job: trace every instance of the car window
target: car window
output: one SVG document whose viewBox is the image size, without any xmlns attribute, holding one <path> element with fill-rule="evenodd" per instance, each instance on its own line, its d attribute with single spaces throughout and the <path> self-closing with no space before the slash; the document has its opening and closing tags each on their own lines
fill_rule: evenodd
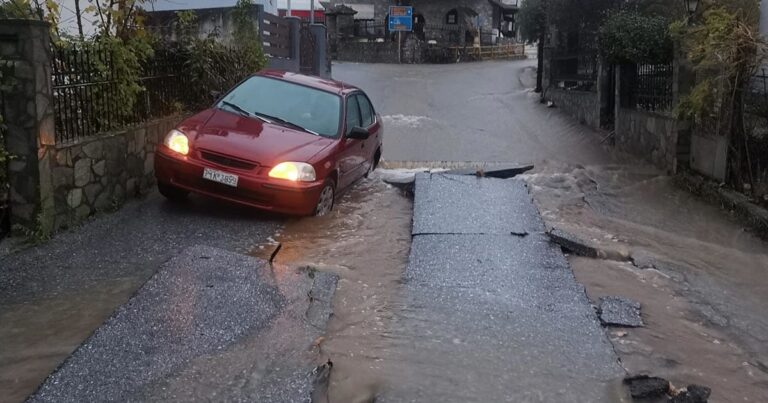
<svg viewBox="0 0 768 403">
<path fill-rule="evenodd" d="M 341 112 L 341 97 L 335 94 L 293 83 L 266 77 L 255 76 L 246 80 L 234 89 L 217 105 L 221 109 L 232 110 L 223 106 L 225 102 L 236 105 L 249 113 L 258 113 L 276 117 L 308 129 L 327 137 L 338 137 Z"/>
<path fill-rule="evenodd" d="M 362 126 L 361 122 L 359 105 L 356 96 L 352 96 L 347 99 L 346 129 L 348 133 L 352 128 Z"/>
<path fill-rule="evenodd" d="M 362 126 L 367 127 L 371 126 L 374 122 L 374 113 L 371 105 L 369 101 L 365 95 L 359 94 L 357 97 L 359 105 L 361 112 Z"/>
</svg>

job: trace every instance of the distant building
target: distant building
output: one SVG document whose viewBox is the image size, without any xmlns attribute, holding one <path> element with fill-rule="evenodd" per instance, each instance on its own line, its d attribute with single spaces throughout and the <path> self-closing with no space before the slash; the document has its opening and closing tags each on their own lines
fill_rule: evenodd
<svg viewBox="0 0 768 403">
<path fill-rule="evenodd" d="M 234 23 L 232 15 L 238 0 L 219 1 L 199 0 L 158 0 L 145 3 L 144 7 L 147 17 L 145 22 L 147 29 L 161 37 L 171 40 L 175 40 L 178 33 L 178 20 L 177 13 L 181 11 L 193 11 L 197 17 L 197 36 L 201 38 L 216 36 L 221 42 L 230 43 L 233 39 Z M 251 14 L 255 25 L 259 18 L 258 7 L 264 7 L 264 12 L 270 14 L 277 15 L 277 0 L 252 0 L 253 5 Z"/>
<path fill-rule="evenodd" d="M 517 0 L 401 0 L 399 5 L 414 6 L 414 13 L 415 31 L 427 24 L 436 25 L 462 25 L 475 28 L 488 34 L 494 33 L 500 33 L 507 37 L 516 37 L 515 17 L 519 8 Z M 388 0 L 332 0 L 325 2 L 332 6 L 337 6 L 343 4 L 353 9 L 357 12 L 354 17 L 357 20 L 368 20 L 383 21 L 387 19 L 389 7 L 395 2 Z"/>
<path fill-rule="evenodd" d="M 159 11 L 194 10 L 222 8 L 229 8 L 233 7 L 237 4 L 237 0 L 153 0 L 144 3 L 142 7 L 148 12 Z M 278 11 L 278 0 L 252 0 L 252 4 L 257 4 L 263 6 L 266 12 L 272 14 L 277 15 Z"/>
</svg>

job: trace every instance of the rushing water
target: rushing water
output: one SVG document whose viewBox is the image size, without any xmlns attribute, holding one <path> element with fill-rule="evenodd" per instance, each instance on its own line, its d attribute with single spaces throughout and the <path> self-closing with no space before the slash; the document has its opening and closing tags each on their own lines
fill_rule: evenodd
<svg viewBox="0 0 768 403">
<path fill-rule="evenodd" d="M 332 215 L 322 217 L 297 219 L 288 223 L 274 238 L 283 245 L 276 259 L 275 264 L 296 266 L 308 264 L 341 276 L 334 300 L 334 312 L 328 326 L 327 336 L 318 342 L 323 360 L 331 359 L 334 365 L 330 380 L 328 400 L 332 402 L 371 402 L 377 393 L 391 377 L 393 363 L 386 362 L 387 351 L 390 347 L 386 330 L 395 314 L 398 287 L 409 253 L 412 202 L 397 190 L 374 177 L 359 183 L 339 199 Z M 272 248 L 268 245 L 262 245 L 254 251 L 257 256 L 268 257 Z"/>
<path fill-rule="evenodd" d="M 694 382 L 713 388 L 712 402 L 766 401 L 768 394 L 768 298 L 768 245 L 753 235 L 721 209 L 705 203 L 689 193 L 674 186 L 672 178 L 642 164 L 582 166 L 548 163 L 539 166 L 535 172 L 525 175 L 541 213 L 548 225 L 563 228 L 601 247 L 611 259 L 600 260 L 571 257 L 571 264 L 578 280 L 584 284 L 593 300 L 606 295 L 622 295 L 642 302 L 647 327 L 609 333 L 626 368 L 631 372 L 649 372 L 669 378 L 678 388 Z M 654 268 L 642 263 L 643 259 L 652 261 Z"/>
</svg>

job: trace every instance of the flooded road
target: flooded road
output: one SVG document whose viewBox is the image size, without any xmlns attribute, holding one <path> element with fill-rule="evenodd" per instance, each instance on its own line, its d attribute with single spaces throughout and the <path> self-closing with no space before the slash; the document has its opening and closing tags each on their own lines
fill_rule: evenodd
<svg viewBox="0 0 768 403">
<path fill-rule="evenodd" d="M 669 379 L 679 388 L 693 382 L 713 388 L 712 402 L 760 402 L 768 399 L 768 336 L 768 276 L 768 244 L 748 232 L 725 212 L 674 186 L 673 179 L 643 165 L 578 166 L 563 164 L 545 164 L 525 176 L 547 226 L 562 228 L 600 247 L 610 258 L 604 261 L 571 256 L 570 261 L 577 279 L 584 284 L 593 302 L 606 295 L 626 296 L 642 303 L 646 327 L 635 329 L 616 329 L 610 335 L 625 367 L 631 372 L 650 372 Z"/>
<path fill-rule="evenodd" d="M 274 240 L 281 243 L 282 247 L 275 261 L 276 265 L 301 266 L 308 265 L 340 275 L 327 335 L 317 343 L 322 361 L 331 360 L 334 365 L 331 373 L 328 402 L 371 402 L 396 371 L 392 367 L 397 364 L 385 359 L 392 346 L 386 334 L 396 310 L 397 294 L 409 252 L 412 202 L 398 190 L 382 182 L 377 171 L 371 178 L 361 181 L 338 200 L 333 212 L 329 216 L 291 220 L 274 236 Z M 273 246 L 268 243 L 255 249 L 253 255 L 268 258 Z"/>
</svg>

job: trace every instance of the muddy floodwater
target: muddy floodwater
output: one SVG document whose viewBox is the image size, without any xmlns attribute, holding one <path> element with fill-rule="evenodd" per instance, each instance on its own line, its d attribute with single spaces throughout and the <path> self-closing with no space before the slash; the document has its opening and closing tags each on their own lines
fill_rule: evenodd
<svg viewBox="0 0 768 403">
<path fill-rule="evenodd" d="M 605 252 L 607 259 L 590 259 L 573 256 L 569 259 L 578 281 L 584 284 L 593 302 L 606 295 L 621 295 L 641 302 L 646 327 L 634 329 L 608 329 L 609 335 L 627 370 L 632 373 L 643 372 L 665 377 L 679 388 L 694 383 L 711 387 L 713 402 L 763 402 L 768 401 L 768 256 L 767 244 L 750 233 L 724 210 L 706 203 L 674 185 L 672 178 L 642 164 L 582 166 L 548 162 L 539 165 L 535 171 L 524 176 L 548 226 L 564 229 L 597 246 Z"/>
<path fill-rule="evenodd" d="M 278 265 L 302 266 L 307 265 L 338 274 L 340 278 L 334 301 L 333 312 L 326 336 L 317 342 L 322 361 L 330 359 L 334 364 L 327 397 L 329 402 L 371 402 L 396 372 L 396 363 L 386 360 L 391 344 L 386 330 L 396 312 L 397 292 L 408 257 L 411 239 L 412 202 L 398 190 L 382 182 L 376 173 L 372 177 L 357 184 L 338 200 L 333 213 L 325 217 L 305 218 L 290 221 L 275 235 L 274 240 L 281 243 L 282 247 L 274 262 Z M 268 258 L 273 246 L 267 243 L 254 250 L 255 255 Z"/>
</svg>

